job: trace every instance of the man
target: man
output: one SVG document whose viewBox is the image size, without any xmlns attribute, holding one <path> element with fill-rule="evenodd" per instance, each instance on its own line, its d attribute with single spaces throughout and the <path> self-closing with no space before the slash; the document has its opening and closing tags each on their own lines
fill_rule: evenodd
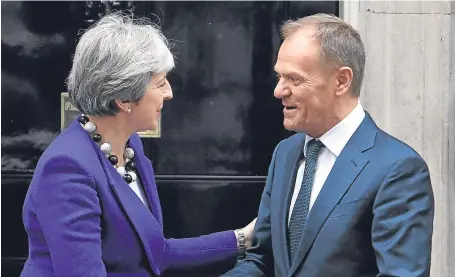
<svg viewBox="0 0 455 277">
<path fill-rule="evenodd" d="M 359 100 L 365 61 L 364 47 L 359 34 L 349 25 L 338 18 L 330 15 L 319 14 L 283 24 L 282 31 L 284 41 L 280 49 L 275 67 L 278 77 L 278 83 L 274 92 L 275 97 L 282 100 L 285 128 L 298 133 L 279 143 L 274 152 L 260 206 L 252 248 L 248 251 L 245 259 L 223 277 L 256 277 L 263 276 L 290 277 L 374 277 L 378 276 L 413 277 L 429 276 L 430 270 L 432 229 L 434 214 L 434 201 L 428 168 L 425 162 L 412 148 L 378 128 L 369 114 L 364 111 Z"/>
</svg>

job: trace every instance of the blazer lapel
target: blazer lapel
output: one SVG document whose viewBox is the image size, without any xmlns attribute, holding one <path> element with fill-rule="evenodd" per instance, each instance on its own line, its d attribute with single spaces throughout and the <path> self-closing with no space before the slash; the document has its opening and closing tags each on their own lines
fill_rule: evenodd
<svg viewBox="0 0 455 277">
<path fill-rule="evenodd" d="M 281 160 L 285 161 L 284 165 L 283 174 L 283 180 L 284 194 L 282 197 L 282 202 L 279 206 L 280 212 L 279 210 L 280 229 L 279 238 L 281 242 L 281 245 L 285 246 L 284 249 L 284 261 L 287 266 L 286 268 L 289 269 L 291 265 L 290 263 L 289 250 L 288 240 L 287 235 L 288 219 L 289 211 L 289 206 L 294 189 L 295 183 L 295 179 L 298 168 L 298 162 L 303 155 L 303 151 L 305 139 L 305 134 L 300 139 L 285 152 L 285 156 Z"/>
<path fill-rule="evenodd" d="M 163 223 L 161 210 L 158 193 L 153 172 L 153 169 L 150 162 L 147 159 L 142 151 L 136 151 L 137 147 L 134 145 L 132 145 L 133 149 L 135 152 L 135 163 L 144 188 L 151 211 L 158 222 L 162 226 Z"/>
<path fill-rule="evenodd" d="M 116 170 L 103 155 L 102 151 L 98 151 L 98 155 L 107 177 L 110 186 L 118 202 L 136 230 L 140 239 L 142 242 L 143 246 L 151 267 L 155 272 L 155 274 L 160 274 L 158 265 L 153 256 L 151 245 L 157 245 L 157 241 L 153 240 L 154 236 L 149 235 L 153 233 L 161 233 L 162 231 L 160 226 L 151 213 L 147 213 L 145 205 L 140 200 L 134 192 L 117 172 Z M 138 159 L 133 158 L 133 162 L 137 163 Z M 150 220 L 147 220 L 147 215 L 150 216 Z"/>
<path fill-rule="evenodd" d="M 377 128 L 367 113 L 365 119 L 348 142 L 336 161 L 308 216 L 303 235 L 299 245 L 299 249 L 291 268 L 289 276 L 293 275 L 307 254 L 317 235 L 330 214 L 352 184 L 368 163 L 369 161 L 361 153 L 373 147 L 377 132 Z"/>
</svg>

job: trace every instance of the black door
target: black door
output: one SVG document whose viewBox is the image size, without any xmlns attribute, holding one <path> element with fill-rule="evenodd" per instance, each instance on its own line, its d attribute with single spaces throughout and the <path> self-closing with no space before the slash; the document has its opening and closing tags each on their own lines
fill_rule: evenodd
<svg viewBox="0 0 455 277">
<path fill-rule="evenodd" d="M 201 235 L 226 229 L 242 227 L 255 217 L 273 149 L 278 142 L 291 134 L 282 127 L 282 105 L 272 96 L 276 81 L 273 66 L 280 43 L 279 28 L 283 20 L 322 12 L 338 14 L 338 2 L 217 2 L 123 2 L 111 1 L 106 4 L 99 2 L 1 2 L 2 58 L 1 94 L 2 201 L 2 276 L 18 276 L 28 251 L 26 234 L 22 224 L 22 204 L 36 163 L 43 151 L 61 130 L 61 97 L 80 29 L 87 27 L 105 13 L 114 10 L 131 10 L 136 16 L 149 17 L 162 27 L 166 36 L 171 40 L 176 58 L 176 69 L 169 76 L 175 98 L 164 106 L 159 138 L 142 138 L 146 153 L 153 162 L 163 209 L 166 236 L 175 238 Z M 168 272 L 165 276 L 215 276 L 233 266 L 233 261 L 212 267 L 183 272 Z"/>
</svg>

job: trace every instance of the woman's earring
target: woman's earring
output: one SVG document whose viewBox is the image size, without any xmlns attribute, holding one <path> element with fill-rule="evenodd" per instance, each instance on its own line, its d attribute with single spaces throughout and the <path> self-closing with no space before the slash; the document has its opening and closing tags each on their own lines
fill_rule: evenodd
<svg viewBox="0 0 455 277">
<path fill-rule="evenodd" d="M 129 113 L 131 113 L 131 108 L 128 108 L 127 111 Z"/>
</svg>

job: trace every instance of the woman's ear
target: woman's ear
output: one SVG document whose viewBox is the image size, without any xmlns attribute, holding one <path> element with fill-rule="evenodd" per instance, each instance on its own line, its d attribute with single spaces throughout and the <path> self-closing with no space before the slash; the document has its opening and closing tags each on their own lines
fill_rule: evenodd
<svg viewBox="0 0 455 277">
<path fill-rule="evenodd" d="M 116 101 L 115 99 L 115 102 L 118 108 L 122 111 L 127 113 L 131 113 L 131 102 L 129 101 L 122 101 L 117 99 Z"/>
</svg>

